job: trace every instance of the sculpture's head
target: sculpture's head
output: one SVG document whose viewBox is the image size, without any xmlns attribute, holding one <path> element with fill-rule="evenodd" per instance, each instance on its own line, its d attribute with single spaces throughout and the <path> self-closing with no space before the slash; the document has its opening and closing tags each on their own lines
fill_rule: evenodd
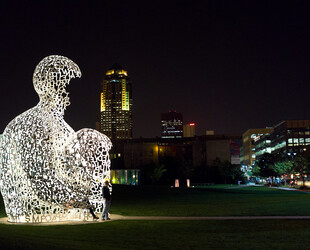
<svg viewBox="0 0 310 250">
<path fill-rule="evenodd" d="M 33 76 L 33 81 L 34 87 L 40 98 L 40 101 L 49 105 L 53 109 L 63 112 L 70 103 L 68 94 L 69 94 L 66 90 L 66 86 L 72 78 L 81 77 L 81 72 L 77 64 L 76 64 L 71 60 L 63 56 L 56 55 L 52 55 L 44 58 L 36 67 Z"/>
</svg>

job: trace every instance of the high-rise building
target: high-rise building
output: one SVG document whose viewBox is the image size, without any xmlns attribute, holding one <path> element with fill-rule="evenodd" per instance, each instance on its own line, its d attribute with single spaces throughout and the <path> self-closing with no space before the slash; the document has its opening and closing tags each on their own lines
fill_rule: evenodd
<svg viewBox="0 0 310 250">
<path fill-rule="evenodd" d="M 195 123 L 188 123 L 190 124 L 185 124 L 183 127 L 183 137 L 195 137 Z"/>
<path fill-rule="evenodd" d="M 169 113 L 162 113 L 161 116 L 162 138 L 182 138 L 183 136 L 183 118 L 182 113 L 178 113 L 175 111 L 169 111 Z"/>
<path fill-rule="evenodd" d="M 102 84 L 102 88 L 100 104 L 100 131 L 106 135 L 112 140 L 123 139 L 132 139 L 132 92 L 130 80 L 126 71 L 118 64 L 115 64 L 107 71 Z"/>
</svg>

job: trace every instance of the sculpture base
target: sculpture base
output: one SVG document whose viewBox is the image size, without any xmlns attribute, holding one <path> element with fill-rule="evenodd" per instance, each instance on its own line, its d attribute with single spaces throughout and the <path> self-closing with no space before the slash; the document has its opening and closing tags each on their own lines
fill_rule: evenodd
<svg viewBox="0 0 310 250">
<path fill-rule="evenodd" d="M 75 221 L 92 221 L 94 220 L 88 209 L 74 208 L 72 208 L 67 211 L 55 213 L 53 214 L 36 214 L 21 216 L 8 216 L 8 221 L 12 223 L 49 223 L 54 222 Z"/>
</svg>

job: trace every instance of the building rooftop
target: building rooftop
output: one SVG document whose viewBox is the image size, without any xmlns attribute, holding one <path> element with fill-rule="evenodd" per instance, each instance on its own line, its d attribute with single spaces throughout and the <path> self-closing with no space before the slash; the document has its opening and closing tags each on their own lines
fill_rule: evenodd
<svg viewBox="0 0 310 250">
<path fill-rule="evenodd" d="M 127 71 L 124 70 L 122 66 L 121 66 L 117 63 L 116 63 L 106 72 L 106 76 L 121 77 L 121 78 L 125 76 L 127 77 L 128 75 L 127 76 Z"/>
</svg>

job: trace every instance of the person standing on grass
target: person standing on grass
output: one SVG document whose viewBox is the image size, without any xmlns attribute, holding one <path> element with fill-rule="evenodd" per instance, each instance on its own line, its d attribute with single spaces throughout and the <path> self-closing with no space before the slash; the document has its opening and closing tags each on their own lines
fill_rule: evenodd
<svg viewBox="0 0 310 250">
<path fill-rule="evenodd" d="M 110 208 L 111 202 L 111 198 L 112 198 L 110 193 L 109 186 L 109 181 L 105 181 L 103 189 L 103 195 L 104 201 L 103 205 L 102 220 L 110 220 L 109 216 L 108 218 L 108 213 Z"/>
</svg>

